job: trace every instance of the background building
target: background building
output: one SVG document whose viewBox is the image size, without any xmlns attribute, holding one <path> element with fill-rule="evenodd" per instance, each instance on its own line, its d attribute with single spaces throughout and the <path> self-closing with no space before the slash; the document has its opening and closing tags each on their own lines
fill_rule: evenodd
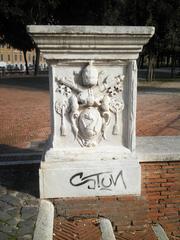
<svg viewBox="0 0 180 240">
<path fill-rule="evenodd" d="M 25 64 L 23 51 L 21 51 L 17 49 L 15 49 L 6 44 L 7 45 L 0 45 L 0 67 L 4 65 L 8 69 L 17 69 L 24 70 L 25 68 Z M 29 67 L 33 67 L 35 62 L 36 55 L 34 50 L 30 51 L 27 51 L 26 55 L 28 64 Z M 46 61 L 44 59 L 40 53 L 40 58 L 39 65 L 41 69 L 43 69 L 47 67 Z"/>
</svg>

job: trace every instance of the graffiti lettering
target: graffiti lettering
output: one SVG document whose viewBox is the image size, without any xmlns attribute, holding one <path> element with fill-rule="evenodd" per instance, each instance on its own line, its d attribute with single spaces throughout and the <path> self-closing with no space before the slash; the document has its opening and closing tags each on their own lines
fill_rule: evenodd
<svg viewBox="0 0 180 240">
<path fill-rule="evenodd" d="M 123 176 L 123 172 L 124 171 L 120 170 L 116 177 L 111 173 L 113 172 L 101 172 L 93 174 L 86 176 L 85 177 L 83 171 L 76 174 L 74 174 L 70 179 L 70 184 L 75 187 L 81 186 L 82 185 L 87 184 L 87 188 L 93 190 L 97 189 L 102 190 L 107 190 L 112 191 L 112 187 L 115 187 L 117 184 L 120 178 L 125 189 L 127 188 Z"/>
</svg>

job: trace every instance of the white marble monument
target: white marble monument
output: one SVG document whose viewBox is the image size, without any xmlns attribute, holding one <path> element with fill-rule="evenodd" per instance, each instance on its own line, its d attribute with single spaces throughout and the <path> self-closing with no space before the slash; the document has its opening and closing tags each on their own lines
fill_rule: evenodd
<svg viewBox="0 0 180 240">
<path fill-rule="evenodd" d="M 49 76 L 51 101 L 52 133 L 43 157 L 40 170 L 40 198 L 72 197 L 112 195 L 133 194 L 140 194 L 141 184 L 141 175 L 140 166 L 137 160 L 136 153 L 136 106 L 137 84 L 137 69 L 136 60 L 144 44 L 146 44 L 154 32 L 154 27 L 131 27 L 109 26 L 28 26 L 28 30 L 39 47 L 50 67 Z"/>
</svg>

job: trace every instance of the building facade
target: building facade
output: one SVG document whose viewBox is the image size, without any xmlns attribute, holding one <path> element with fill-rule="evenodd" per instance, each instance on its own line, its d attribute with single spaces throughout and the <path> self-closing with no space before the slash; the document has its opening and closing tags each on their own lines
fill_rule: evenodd
<svg viewBox="0 0 180 240">
<path fill-rule="evenodd" d="M 24 68 L 25 64 L 23 51 L 21 51 L 17 49 L 15 49 L 6 44 L 7 45 L 0 45 L 0 61 L 3 65 L 3 62 L 5 67 L 5 64 L 7 68 L 10 67 L 15 67 L 20 69 Z M 28 64 L 28 66 L 33 66 L 35 62 L 36 56 L 35 50 L 31 50 L 33 51 L 27 51 L 26 55 Z M 39 64 L 41 68 L 43 68 L 47 67 L 47 66 L 46 62 L 41 54 L 40 55 L 40 62 Z"/>
</svg>

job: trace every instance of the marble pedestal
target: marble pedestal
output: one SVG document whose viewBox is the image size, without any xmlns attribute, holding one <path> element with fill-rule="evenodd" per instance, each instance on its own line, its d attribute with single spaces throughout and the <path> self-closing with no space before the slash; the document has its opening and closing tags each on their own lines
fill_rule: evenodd
<svg viewBox="0 0 180 240">
<path fill-rule="evenodd" d="M 100 196 L 133 194 L 138 195 L 141 191 L 141 182 L 140 165 L 136 161 L 132 160 L 128 160 L 128 165 L 126 160 L 109 160 L 107 161 L 91 161 L 75 162 L 69 161 L 58 163 L 49 164 L 45 163 L 41 163 L 40 176 L 40 191 L 41 198 L 75 197 Z"/>
<path fill-rule="evenodd" d="M 136 106 L 137 84 L 137 71 L 136 60 L 143 46 L 154 33 L 154 27 L 82 26 L 28 26 L 28 30 L 39 47 L 49 65 L 50 94 L 51 98 L 51 113 L 52 133 L 43 157 L 40 170 L 40 198 L 72 197 L 95 196 L 110 195 L 133 194 L 140 194 L 141 179 L 140 166 L 137 161 L 136 152 Z"/>
</svg>

